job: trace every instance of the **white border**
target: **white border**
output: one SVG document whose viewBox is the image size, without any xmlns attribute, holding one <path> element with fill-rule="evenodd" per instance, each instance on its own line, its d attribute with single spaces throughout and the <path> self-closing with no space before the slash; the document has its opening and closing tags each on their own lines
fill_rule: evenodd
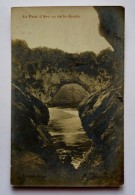
<svg viewBox="0 0 135 195">
<path fill-rule="evenodd" d="M 17 194 L 24 195 L 61 194 L 74 194 L 80 195 L 84 194 L 101 195 L 135 195 L 135 37 L 135 0 L 110 0 L 112 1 L 104 0 L 40 0 L 0 0 L 0 195 L 13 195 Z M 11 99 L 10 95 L 11 65 L 10 37 L 10 13 L 11 7 L 22 6 L 60 6 L 62 5 L 72 6 L 87 5 L 120 5 L 125 7 L 125 14 L 126 18 L 125 23 L 125 84 L 125 182 L 124 186 L 119 189 L 94 189 L 90 188 L 85 190 L 86 189 L 44 189 L 18 189 L 14 190 L 10 185 L 10 134 L 10 103 Z"/>
</svg>

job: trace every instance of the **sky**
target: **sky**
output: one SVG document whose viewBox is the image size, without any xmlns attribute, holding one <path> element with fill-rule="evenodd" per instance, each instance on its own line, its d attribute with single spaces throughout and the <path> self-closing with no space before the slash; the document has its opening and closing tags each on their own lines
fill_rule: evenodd
<svg viewBox="0 0 135 195">
<path fill-rule="evenodd" d="M 79 53 L 87 51 L 94 51 L 97 55 L 101 51 L 105 49 L 110 47 L 112 49 L 111 45 L 107 41 L 104 37 L 100 35 L 99 30 L 99 20 L 98 15 L 96 11 L 93 7 L 39 7 L 31 8 L 26 7 L 22 8 L 12 8 L 12 40 L 18 39 L 25 40 L 30 48 L 41 47 L 57 48 L 69 53 Z"/>
</svg>

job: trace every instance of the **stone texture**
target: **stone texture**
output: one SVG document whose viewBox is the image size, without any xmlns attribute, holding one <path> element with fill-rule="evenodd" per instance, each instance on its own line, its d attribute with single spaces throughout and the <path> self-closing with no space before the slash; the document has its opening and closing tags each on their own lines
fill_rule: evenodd
<svg viewBox="0 0 135 195">
<path fill-rule="evenodd" d="M 26 93 L 21 91 L 17 86 L 13 85 L 12 90 L 12 138 L 11 142 L 12 148 L 12 155 L 11 170 L 12 174 L 11 183 L 14 185 L 38 185 L 38 184 L 42 185 L 43 181 L 47 180 L 51 182 L 52 178 L 56 179 L 57 172 L 61 168 L 61 163 L 53 145 L 51 137 L 47 130 L 47 126 L 49 119 L 49 115 L 48 108 L 44 104 L 34 97 Z M 51 175 L 54 174 L 54 177 Z"/>
<path fill-rule="evenodd" d="M 92 184 L 109 186 L 110 185 L 115 186 L 119 185 L 123 183 L 123 87 L 123 83 L 117 83 L 117 85 L 111 87 L 99 93 L 97 93 L 82 101 L 79 107 L 79 113 L 82 123 L 83 127 L 86 132 L 88 136 L 92 141 L 93 144 L 85 158 L 83 160 L 78 170 L 81 178 L 84 184 Z"/>
</svg>

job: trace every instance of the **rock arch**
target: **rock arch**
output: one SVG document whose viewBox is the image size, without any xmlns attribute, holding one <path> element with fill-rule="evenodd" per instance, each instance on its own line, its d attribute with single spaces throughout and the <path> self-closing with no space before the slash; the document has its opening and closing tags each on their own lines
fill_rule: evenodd
<svg viewBox="0 0 135 195">
<path fill-rule="evenodd" d="M 55 106 L 70 107 L 78 107 L 79 103 L 87 96 L 90 94 L 80 85 L 76 83 L 70 83 L 62 85 L 54 96 L 51 102 L 50 103 L 51 106 Z"/>
</svg>

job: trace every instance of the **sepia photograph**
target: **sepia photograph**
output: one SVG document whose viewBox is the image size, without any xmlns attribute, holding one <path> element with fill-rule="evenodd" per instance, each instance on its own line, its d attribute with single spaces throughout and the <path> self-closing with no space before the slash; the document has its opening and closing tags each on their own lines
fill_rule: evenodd
<svg viewBox="0 0 135 195">
<path fill-rule="evenodd" d="M 124 184 L 124 8 L 120 6 L 66 6 L 50 7 L 13 7 L 11 13 L 11 25 L 12 77 L 11 122 L 11 185 L 18 187 L 27 187 L 31 186 L 36 187 L 117 187 Z"/>
</svg>

